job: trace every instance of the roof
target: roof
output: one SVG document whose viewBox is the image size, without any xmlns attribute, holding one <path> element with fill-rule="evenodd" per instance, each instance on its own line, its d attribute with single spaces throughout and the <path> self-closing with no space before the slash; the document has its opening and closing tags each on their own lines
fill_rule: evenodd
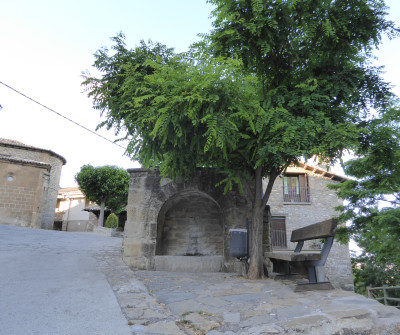
<svg viewBox="0 0 400 335">
<path fill-rule="evenodd" d="M 348 180 L 350 180 L 349 179 L 343 176 L 341 176 L 332 172 L 330 172 L 325 169 L 321 167 L 299 162 L 298 166 L 306 171 L 335 181 L 344 182 Z"/>
<path fill-rule="evenodd" d="M 73 187 L 63 188 L 62 188 L 58 190 L 58 197 L 62 197 L 66 196 L 73 197 L 85 197 L 85 196 L 78 186 Z"/>
<path fill-rule="evenodd" d="M 51 165 L 47 163 L 41 162 L 25 159 L 20 158 L 12 157 L 5 155 L 0 154 L 0 161 L 4 161 L 16 164 L 27 165 L 41 168 L 45 168 L 46 170 L 50 171 L 51 167 Z"/>
<path fill-rule="evenodd" d="M 0 143 L 6 144 L 10 144 L 22 146 L 28 147 L 32 147 L 34 146 L 27 145 L 21 142 L 15 140 L 0 138 Z"/>
<path fill-rule="evenodd" d="M 65 188 L 61 188 L 60 187 L 59 192 L 67 193 L 68 192 L 77 192 L 77 191 L 81 192 L 79 186 L 74 186 L 72 187 Z"/>
<path fill-rule="evenodd" d="M 66 159 L 60 155 L 50 150 L 39 148 L 29 145 L 23 143 L 19 141 L 8 139 L 0 138 L 0 146 L 2 146 L 16 148 L 34 151 L 42 152 L 47 153 L 58 158 L 62 161 L 64 166 L 66 163 Z"/>
<path fill-rule="evenodd" d="M 95 213 L 99 213 L 101 209 L 99 205 L 95 204 L 91 204 L 90 206 L 84 208 L 83 210 L 89 212 Z M 107 213 L 112 211 L 106 207 L 105 206 L 105 212 Z M 121 213 L 126 212 L 126 208 L 122 210 Z"/>
</svg>

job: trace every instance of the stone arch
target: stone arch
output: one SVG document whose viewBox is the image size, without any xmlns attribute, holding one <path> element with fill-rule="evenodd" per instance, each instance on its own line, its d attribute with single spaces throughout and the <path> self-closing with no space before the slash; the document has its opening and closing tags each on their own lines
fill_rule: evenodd
<svg viewBox="0 0 400 335">
<path fill-rule="evenodd" d="M 199 190 L 186 190 L 175 193 L 166 200 L 160 209 L 157 218 L 157 231 L 155 256 L 223 256 L 223 217 L 221 207 L 215 199 L 206 193 Z"/>
</svg>

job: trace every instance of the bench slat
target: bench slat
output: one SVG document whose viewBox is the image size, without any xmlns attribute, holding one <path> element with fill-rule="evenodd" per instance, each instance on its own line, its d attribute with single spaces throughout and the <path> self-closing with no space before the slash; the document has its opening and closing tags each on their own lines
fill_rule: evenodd
<svg viewBox="0 0 400 335">
<path fill-rule="evenodd" d="M 297 242 L 307 240 L 330 237 L 335 235 L 336 229 L 338 223 L 338 219 L 330 219 L 321 222 L 297 229 L 292 232 L 291 238 L 291 242 Z"/>
<path fill-rule="evenodd" d="M 267 252 L 266 255 L 269 259 L 270 258 L 291 262 L 304 261 L 316 261 L 321 260 L 321 254 L 319 253 L 294 253 L 274 252 Z"/>
</svg>

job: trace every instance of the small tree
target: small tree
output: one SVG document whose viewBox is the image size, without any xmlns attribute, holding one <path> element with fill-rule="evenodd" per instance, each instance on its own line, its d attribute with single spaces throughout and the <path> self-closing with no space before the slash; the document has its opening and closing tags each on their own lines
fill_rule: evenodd
<svg viewBox="0 0 400 335">
<path fill-rule="evenodd" d="M 75 179 L 83 193 L 84 193 L 89 201 L 93 201 L 100 205 L 100 209 L 99 226 L 103 226 L 104 218 L 104 210 L 106 206 L 114 212 L 118 212 L 122 210 L 127 203 L 129 183 L 130 178 L 128 172 L 125 170 L 116 166 L 108 166 L 94 167 L 89 164 L 81 167 L 80 172 L 75 175 Z"/>
</svg>

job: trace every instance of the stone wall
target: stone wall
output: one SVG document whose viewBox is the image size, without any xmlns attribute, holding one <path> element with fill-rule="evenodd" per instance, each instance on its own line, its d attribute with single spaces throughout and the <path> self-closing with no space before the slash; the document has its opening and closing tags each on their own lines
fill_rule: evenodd
<svg viewBox="0 0 400 335">
<path fill-rule="evenodd" d="M 43 165 L 36 165 L 32 163 L 28 165 L 27 162 L 4 160 L 0 160 L 0 223 L 17 226 L 37 228 L 41 228 L 41 221 L 43 205 L 47 196 L 44 191 L 48 186 L 48 174 L 49 166 Z"/>
<path fill-rule="evenodd" d="M 48 174 L 42 175 L 40 180 L 47 179 L 42 183 L 44 186 L 43 193 L 43 200 L 40 205 L 41 207 L 40 227 L 46 229 L 53 229 L 55 209 L 57 201 L 57 197 L 62 166 L 66 163 L 66 160 L 61 156 L 49 150 L 32 147 L 16 141 L 6 140 L 0 139 L 0 155 L 6 158 L 32 162 L 48 166 L 49 168 Z"/>
</svg>

